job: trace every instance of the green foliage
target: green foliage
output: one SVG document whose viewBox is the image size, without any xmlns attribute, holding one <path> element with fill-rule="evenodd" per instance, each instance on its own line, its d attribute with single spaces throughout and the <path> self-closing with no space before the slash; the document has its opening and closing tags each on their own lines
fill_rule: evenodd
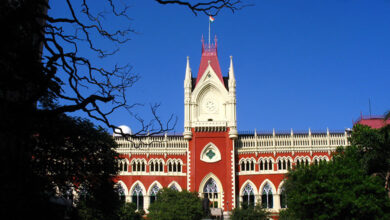
<svg viewBox="0 0 390 220">
<path fill-rule="evenodd" d="M 167 188 L 163 188 L 157 195 L 157 199 L 149 208 L 148 219 L 154 220 L 170 220 L 174 219 L 179 220 L 197 220 L 201 218 L 203 214 L 202 205 L 201 200 L 195 192 L 189 192 L 185 190 L 179 192 L 175 190 Z"/>
<path fill-rule="evenodd" d="M 144 213 L 143 211 L 136 211 L 136 204 L 134 203 L 124 203 L 119 210 L 118 213 L 119 220 L 141 220 Z"/>
<path fill-rule="evenodd" d="M 378 177 L 367 175 L 359 161 L 360 155 L 359 148 L 355 146 L 350 146 L 345 149 L 339 148 L 332 161 L 328 163 L 323 163 L 293 170 L 287 174 L 287 179 L 285 184 L 288 201 L 288 211 L 282 215 L 298 218 L 296 219 L 384 219 L 389 218 L 390 205 L 390 201 L 387 197 L 382 183 Z"/>
<path fill-rule="evenodd" d="M 260 203 L 256 203 L 258 204 L 253 207 L 249 207 L 245 204 L 242 204 L 242 207 L 237 207 L 234 209 L 233 209 L 231 217 L 232 220 L 266 220 L 269 214 L 269 213 L 264 210 L 261 206 Z"/>
<path fill-rule="evenodd" d="M 105 216 L 103 212 L 87 205 L 87 202 L 84 200 L 79 203 L 77 208 L 76 211 L 76 215 L 73 219 L 84 220 L 100 220 L 105 219 L 126 220 L 141 220 L 144 213 L 142 212 L 138 212 L 137 213 L 136 208 L 134 203 L 122 203 L 117 211 L 113 216 L 109 217 Z"/>
<path fill-rule="evenodd" d="M 384 183 L 387 174 L 390 170 L 390 125 L 386 126 L 380 129 L 372 129 L 367 126 L 358 124 L 354 126 L 353 131 L 351 138 L 351 145 L 356 146 L 359 152 L 359 160 L 365 170 L 369 175 L 374 174 L 382 178 Z"/>
</svg>

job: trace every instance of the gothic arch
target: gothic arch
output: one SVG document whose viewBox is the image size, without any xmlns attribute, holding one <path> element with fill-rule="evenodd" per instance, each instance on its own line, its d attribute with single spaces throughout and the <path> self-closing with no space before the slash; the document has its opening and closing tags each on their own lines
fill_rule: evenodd
<svg viewBox="0 0 390 220">
<path fill-rule="evenodd" d="M 175 186 L 178 190 L 180 193 L 182 190 L 182 189 L 180 185 L 180 183 L 179 185 L 176 181 L 172 181 L 168 186 L 168 188 L 172 188 L 170 187 Z"/>
<path fill-rule="evenodd" d="M 202 180 L 199 186 L 199 193 L 202 198 L 207 194 L 208 197 L 211 201 L 212 207 L 217 208 L 224 208 L 224 194 L 223 187 L 218 177 L 214 174 L 210 172 L 210 173 L 205 176 Z M 205 189 L 206 184 L 209 184 L 209 181 L 213 182 L 210 180 L 214 180 L 217 190 L 217 192 L 204 192 L 204 187 Z"/>
<path fill-rule="evenodd" d="M 127 196 L 129 193 L 128 189 L 126 185 L 123 181 L 119 180 L 116 184 L 115 182 L 115 186 L 121 186 L 123 190 L 125 195 Z"/>
<path fill-rule="evenodd" d="M 150 195 L 151 191 L 155 184 L 156 185 L 157 185 L 160 190 L 164 187 L 156 180 L 151 184 L 150 184 L 149 188 L 147 192 L 147 195 Z"/>
<path fill-rule="evenodd" d="M 279 194 L 280 195 L 282 187 L 284 186 L 285 182 L 284 178 L 280 183 L 277 190 L 277 194 Z"/>
<path fill-rule="evenodd" d="M 260 186 L 259 190 L 259 194 L 261 194 L 264 187 L 267 183 L 271 186 L 272 190 L 272 193 L 275 194 L 276 194 L 277 191 L 275 186 L 269 179 L 265 179 Z"/>
<path fill-rule="evenodd" d="M 256 186 L 252 181 L 248 179 L 249 180 L 247 180 L 242 184 L 239 192 L 239 196 L 242 196 L 243 195 L 243 191 L 245 187 L 247 184 L 251 185 L 252 189 L 253 188 L 255 196 L 256 195 L 258 195 L 258 191 Z"/>
<path fill-rule="evenodd" d="M 144 196 L 148 194 L 145 193 L 147 193 L 146 189 L 142 183 L 141 181 L 137 180 L 138 181 L 134 182 L 130 189 L 128 193 L 129 193 L 130 196 L 134 188 L 138 183 L 140 187 L 141 187 L 142 191 L 142 193 Z"/>
</svg>

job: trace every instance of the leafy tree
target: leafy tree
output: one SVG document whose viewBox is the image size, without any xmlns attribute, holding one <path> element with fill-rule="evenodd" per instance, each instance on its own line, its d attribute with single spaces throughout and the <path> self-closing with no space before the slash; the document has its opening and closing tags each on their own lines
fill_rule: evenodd
<svg viewBox="0 0 390 220">
<path fill-rule="evenodd" d="M 117 192 L 113 178 L 117 174 L 118 166 L 117 159 L 118 155 L 115 150 L 117 146 L 111 135 L 101 128 L 97 128 L 90 122 L 84 119 L 70 117 L 63 115 L 59 117 L 51 117 L 41 122 L 38 128 L 39 132 L 33 138 L 35 142 L 31 162 L 33 170 L 33 174 L 43 180 L 46 194 L 52 198 L 69 198 L 75 202 L 78 208 L 77 199 L 72 197 L 72 191 L 80 195 L 81 207 L 85 206 L 92 210 L 92 214 L 105 217 L 103 219 L 113 219 L 116 215 L 116 210 L 120 207 L 119 193 Z M 95 219 L 102 219 L 99 216 Z"/>
<path fill-rule="evenodd" d="M 359 160 L 362 166 L 368 175 L 374 175 L 380 177 L 385 188 L 387 189 L 389 197 L 390 199 L 390 188 L 389 184 L 390 178 L 390 125 L 385 126 L 379 129 L 373 129 L 369 127 L 364 125 L 356 124 L 353 129 L 353 132 L 351 138 L 351 145 L 356 146 L 359 153 Z"/>
<path fill-rule="evenodd" d="M 248 205 L 243 203 L 242 206 L 243 207 L 236 207 L 232 212 L 231 219 L 236 220 L 264 220 L 268 219 L 268 217 L 269 213 L 264 210 L 259 203 L 253 207 L 249 206 Z"/>
<path fill-rule="evenodd" d="M 322 163 L 301 168 L 290 171 L 287 175 L 286 186 L 288 211 L 282 215 L 292 217 L 298 219 L 388 219 L 390 216 L 390 201 L 387 197 L 383 186 L 379 178 L 375 176 L 368 176 L 359 161 L 359 149 L 355 146 L 350 146 L 345 149 L 339 148 L 334 156 L 332 161 L 328 163 Z"/>
<path fill-rule="evenodd" d="M 148 219 L 169 220 L 175 219 L 178 220 L 196 220 L 201 218 L 203 214 L 202 203 L 196 192 L 189 192 L 185 190 L 179 192 L 175 190 L 167 188 L 163 188 L 157 195 L 157 199 L 149 208 Z"/>
<path fill-rule="evenodd" d="M 113 169 L 102 165 L 113 161 L 111 153 L 104 148 L 111 141 L 101 132 L 92 131 L 91 126 L 76 119 L 65 118 L 64 114 L 82 110 L 91 118 L 104 124 L 113 131 L 116 127 L 109 119 L 111 113 L 120 108 L 124 108 L 130 111 L 134 105 L 128 104 L 125 90 L 137 81 L 138 76 L 131 72 L 131 66 L 114 64 L 111 68 L 102 68 L 100 61 L 96 63 L 92 62 L 91 56 L 104 58 L 116 52 L 122 44 L 129 40 L 129 35 L 132 31 L 131 27 L 120 27 L 115 30 L 103 19 L 129 19 L 126 5 L 119 5 L 110 0 L 104 2 L 111 13 L 102 15 L 92 4 L 85 1 L 64 0 L 63 16 L 55 16 L 50 13 L 50 0 L 0 0 L 0 22 L 2 29 L 3 43 L 0 52 L 0 67 L 1 71 L 0 92 L 0 146 L 2 150 L 0 157 L 0 195 L 0 216 L 11 216 L 15 219 L 20 218 L 23 212 L 28 213 L 30 218 L 49 219 L 62 219 L 58 212 L 50 212 L 59 208 L 50 200 L 57 191 L 53 186 L 58 187 L 61 196 L 76 183 L 84 185 L 92 197 L 86 205 L 108 210 L 116 203 L 106 203 L 111 199 L 100 198 L 104 195 L 92 193 L 112 188 L 112 181 L 107 180 Z M 194 12 L 215 13 L 224 8 L 228 8 L 234 11 L 240 1 L 221 0 L 192 4 L 185 4 L 181 1 L 162 1 L 156 1 L 161 4 L 173 4 L 184 5 Z M 135 134 L 147 135 L 148 130 L 150 135 L 170 130 L 174 127 L 176 121 L 170 119 L 166 124 L 162 123 L 156 112 L 156 105 L 152 109 L 153 120 L 149 123 L 136 116 L 141 123 L 141 130 Z M 76 139 L 87 133 L 80 128 L 84 126 L 91 132 L 88 136 L 96 140 Z M 90 143 L 88 152 L 81 144 Z M 92 147 L 95 142 L 103 148 Z M 73 127 L 80 134 L 72 132 Z M 105 43 L 97 44 L 101 39 Z"/>
<path fill-rule="evenodd" d="M 134 203 L 123 203 L 123 204 L 119 210 L 118 214 L 119 218 L 119 220 L 141 220 L 144 213 L 144 212 L 136 210 L 136 204 Z"/>
</svg>

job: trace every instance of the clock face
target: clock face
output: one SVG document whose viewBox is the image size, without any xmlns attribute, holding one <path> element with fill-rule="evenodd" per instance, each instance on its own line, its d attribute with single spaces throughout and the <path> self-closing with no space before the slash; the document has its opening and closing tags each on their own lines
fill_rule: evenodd
<svg viewBox="0 0 390 220">
<path fill-rule="evenodd" d="M 209 100 L 205 103 L 205 107 L 206 111 L 212 113 L 210 112 L 215 112 L 216 110 L 216 105 L 214 101 L 210 100 Z"/>
</svg>

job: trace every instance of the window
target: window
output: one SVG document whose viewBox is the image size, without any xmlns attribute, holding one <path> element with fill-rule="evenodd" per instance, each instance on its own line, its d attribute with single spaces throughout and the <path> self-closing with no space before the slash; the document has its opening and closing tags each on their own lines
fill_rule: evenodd
<svg viewBox="0 0 390 220">
<path fill-rule="evenodd" d="M 150 204 L 152 204 L 157 198 L 157 194 L 160 189 L 159 188 L 157 185 L 158 184 L 155 184 L 152 189 L 151 191 L 150 198 Z"/>
<path fill-rule="evenodd" d="M 126 198 L 125 194 L 125 190 L 123 188 L 119 183 L 117 186 L 117 188 L 120 200 L 124 202 Z"/>
<path fill-rule="evenodd" d="M 175 184 L 172 184 L 169 188 L 176 191 L 179 191 Z"/>
<path fill-rule="evenodd" d="M 255 164 L 253 160 L 254 159 L 243 159 L 241 162 L 241 171 L 254 171 Z"/>
<path fill-rule="evenodd" d="M 255 202 L 255 198 L 252 186 L 249 184 L 247 184 L 244 189 L 242 198 L 243 204 L 242 202 L 243 207 L 253 207 Z"/>
<path fill-rule="evenodd" d="M 120 172 L 126 172 L 128 171 L 128 167 L 129 163 L 127 159 L 121 159 L 119 160 L 118 161 L 118 167 Z"/>
<path fill-rule="evenodd" d="M 262 193 L 262 207 L 265 208 L 273 208 L 273 198 L 272 189 L 268 183 L 264 186 Z"/>
<path fill-rule="evenodd" d="M 284 158 L 285 157 L 281 158 L 278 158 L 278 170 L 284 170 L 291 169 L 291 162 L 289 158 Z"/>
<path fill-rule="evenodd" d="M 132 202 L 136 204 L 137 210 L 143 210 L 144 200 L 141 187 L 140 188 L 139 184 L 136 184 L 136 185 L 133 190 L 132 193 Z"/>
<path fill-rule="evenodd" d="M 132 172 L 145 172 L 146 170 L 146 161 L 143 159 L 135 159 L 133 160 L 132 161 Z"/>
<path fill-rule="evenodd" d="M 172 159 L 174 160 L 169 160 L 168 163 L 168 172 L 180 172 L 181 174 L 182 170 L 182 161 L 180 160 Z"/>
<path fill-rule="evenodd" d="M 149 161 L 149 168 L 150 172 L 164 172 L 164 166 L 162 161 L 158 159 L 153 159 Z"/>
<path fill-rule="evenodd" d="M 287 197 L 286 192 L 284 186 L 281 188 L 280 197 L 280 202 L 281 208 L 287 208 Z"/>
<path fill-rule="evenodd" d="M 204 198 L 208 198 L 210 201 L 210 207 L 214 208 L 218 208 L 219 207 L 218 200 L 218 188 L 214 179 L 210 178 L 206 183 L 204 187 L 203 192 Z"/>
<path fill-rule="evenodd" d="M 273 170 L 273 163 L 271 158 L 260 158 L 259 166 L 259 170 L 261 171 L 266 170 Z"/>
</svg>

